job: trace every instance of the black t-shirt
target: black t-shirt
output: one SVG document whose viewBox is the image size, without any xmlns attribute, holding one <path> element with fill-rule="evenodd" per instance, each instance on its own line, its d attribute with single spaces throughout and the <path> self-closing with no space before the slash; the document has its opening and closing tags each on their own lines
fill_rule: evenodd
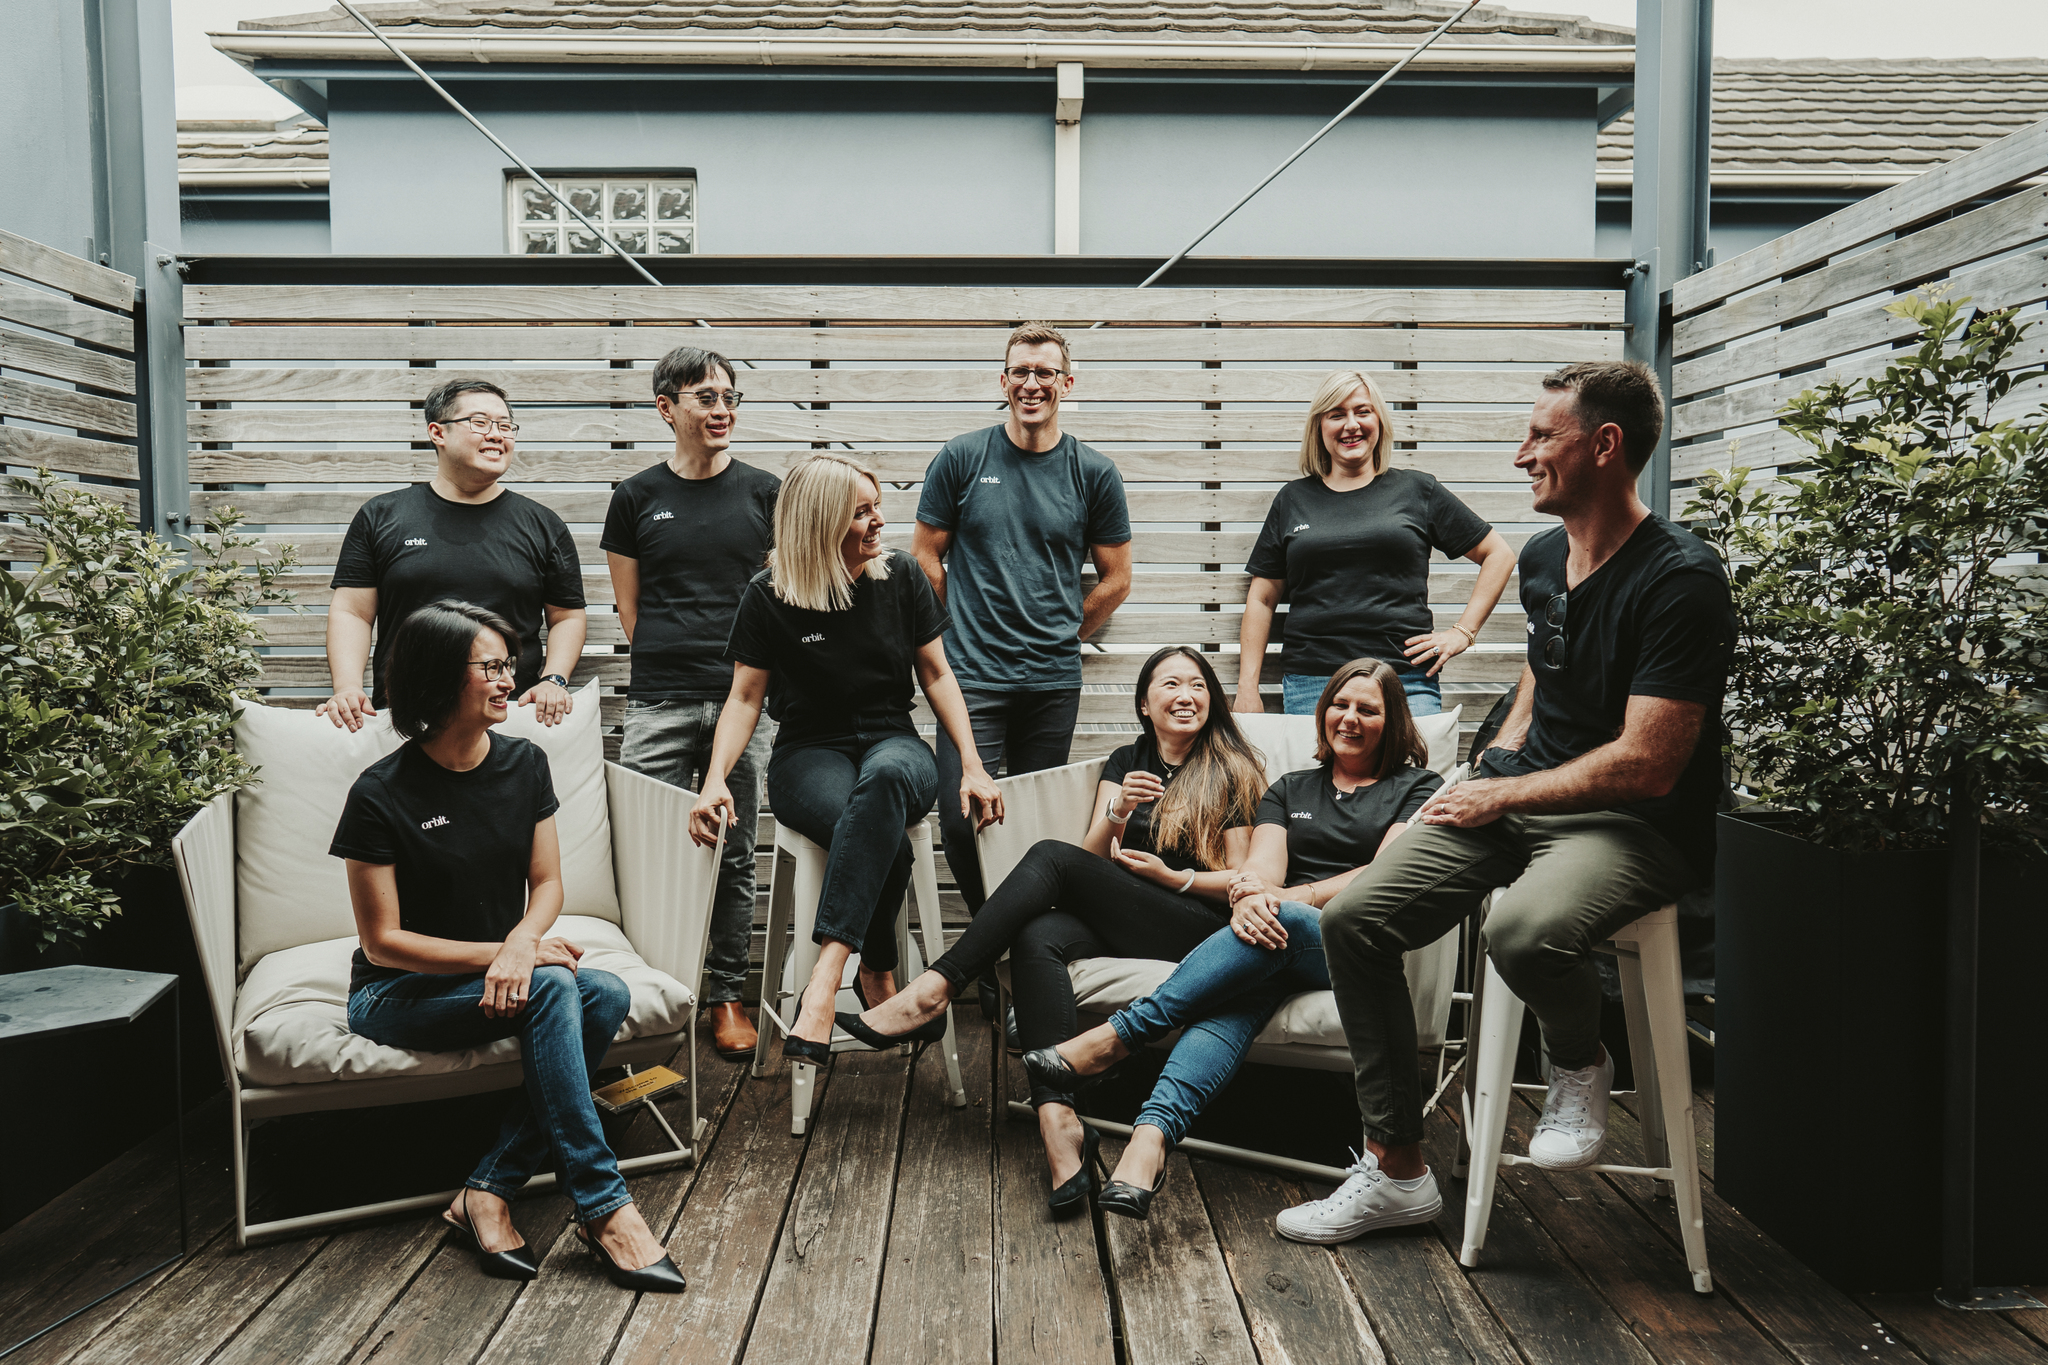
<svg viewBox="0 0 2048 1365">
<path fill-rule="evenodd" d="M 1664 797 L 1619 806 L 1646 819 L 1677 847 L 1703 879 L 1712 872 L 1715 814 L 1722 789 L 1720 711 L 1737 628 L 1726 573 L 1714 549 L 1682 528 L 1652 513 L 1618 551 L 1577 586 L 1566 593 L 1567 537 L 1560 527 L 1530 539 L 1520 556 L 1521 598 L 1529 617 L 1528 662 L 1535 676 L 1532 721 L 1521 751 L 1489 750 L 1483 759 L 1487 773 L 1509 775 L 1553 769 L 1619 736 L 1631 695 L 1699 702 L 1708 708 L 1698 743 L 1675 788 Z M 1559 631 L 1546 620 L 1549 602 L 1564 593 L 1568 667 L 1554 670 L 1543 661 L 1546 642 Z"/>
<path fill-rule="evenodd" d="M 1190 849 L 1162 849 L 1155 846 L 1151 821 L 1157 802 L 1146 802 L 1135 807 L 1126 824 L 1120 827 L 1112 826 L 1112 832 L 1122 848 L 1152 853 L 1168 866 L 1179 871 L 1199 869 Z M 1159 777 L 1165 787 L 1169 788 L 1181 769 L 1165 764 L 1154 742 L 1148 735 L 1136 743 L 1115 749 L 1107 761 L 1101 780 L 1119 785 L 1131 771 L 1145 771 Z M 1225 829 L 1248 827 L 1254 823 L 1255 809 L 1250 807 L 1232 811 L 1222 824 Z"/>
<path fill-rule="evenodd" d="M 748 583 L 736 612 L 725 659 L 770 671 L 767 711 L 780 724 L 775 745 L 834 741 L 858 734 L 913 733 L 914 665 L 917 650 L 945 632 L 951 623 L 916 560 L 899 551 L 888 554 L 889 578 L 877 581 L 864 575 L 855 580 L 852 607 L 843 611 L 808 611 L 786 603 L 775 593 L 765 569 Z"/>
<path fill-rule="evenodd" d="M 1405 640 L 1433 629 L 1427 582 L 1432 547 L 1452 559 L 1472 552 L 1493 528 L 1429 474 L 1414 469 L 1388 468 L 1362 488 L 1333 493 L 1319 476 L 1290 481 L 1276 495 L 1246 565 L 1251 576 L 1284 581 L 1283 672 L 1307 676 L 1328 676 L 1353 658 L 1372 657 L 1388 662 L 1405 662 Z"/>
<path fill-rule="evenodd" d="M 1280 826 L 1287 831 L 1287 886 L 1298 886 L 1348 871 L 1371 862 L 1390 827 L 1411 820 L 1430 796 L 1444 785 L 1441 777 L 1432 770 L 1408 766 L 1385 778 L 1347 793 L 1336 790 L 1328 765 L 1285 774 L 1270 787 L 1258 806 L 1256 824 Z"/>
<path fill-rule="evenodd" d="M 352 786 L 329 851 L 332 856 L 395 867 L 402 930 L 463 942 L 501 942 L 525 915 L 535 826 L 558 810 L 546 753 L 529 741 L 492 732 L 488 757 L 475 768 L 461 773 L 444 768 L 410 742 L 365 769 Z M 404 972 L 373 965 L 359 948 L 354 956 L 351 989 Z"/>
<path fill-rule="evenodd" d="M 728 695 L 733 673 L 723 654 L 740 598 L 750 578 L 762 569 L 773 542 L 773 514 L 781 481 L 767 472 L 736 461 L 706 480 L 683 479 L 664 460 L 622 482 L 612 494 L 600 548 L 639 561 L 639 612 L 632 643 L 630 697 L 637 700 L 720 700 Z"/>
<path fill-rule="evenodd" d="M 557 513 L 507 488 L 481 505 L 450 502 L 424 483 L 372 497 L 357 511 L 346 534 L 330 586 L 376 589 L 378 595 L 372 704 L 385 706 L 384 684 L 389 652 L 399 626 L 414 611 L 443 599 L 464 600 L 502 616 L 520 632 L 522 641 L 515 683 L 515 696 L 537 683 L 544 654 L 541 639 L 546 607 L 583 608 L 585 601 L 574 541 Z"/>
</svg>

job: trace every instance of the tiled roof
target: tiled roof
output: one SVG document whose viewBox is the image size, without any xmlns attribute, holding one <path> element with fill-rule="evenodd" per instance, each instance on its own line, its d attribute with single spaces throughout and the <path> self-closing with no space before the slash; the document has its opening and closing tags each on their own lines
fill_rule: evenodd
<svg viewBox="0 0 2048 1365">
<path fill-rule="evenodd" d="M 760 34 L 773 35 L 912 33 L 1006 36 L 1214 38 L 1232 35 L 1278 37 L 1305 34 L 1399 41 L 1423 36 L 1459 8 L 1442 0 L 1077 0 L 672 0 L 530 0 L 522 5 L 493 0 L 404 0 L 359 6 L 373 21 L 398 33 L 461 35 L 483 29 L 503 32 Z M 1496 45 L 1629 46 L 1633 30 L 1574 17 L 1481 5 L 1440 41 Z M 243 30 L 361 32 L 359 24 L 339 10 L 240 22 Z"/>
<path fill-rule="evenodd" d="M 2048 117 L 2048 60 L 1968 60 L 1834 61 L 1802 60 L 1718 60 L 1714 63 L 1712 176 L 1722 184 L 1882 184 L 1908 178 Z M 1632 114 L 1603 129 L 1598 140 L 1598 175 L 1602 184 L 1628 184 L 1632 169 Z"/>
<path fill-rule="evenodd" d="M 308 118 L 277 124 L 266 120 L 188 120 L 178 121 L 178 162 L 181 185 L 317 186 L 327 184 L 329 147 L 328 130 Z"/>
</svg>

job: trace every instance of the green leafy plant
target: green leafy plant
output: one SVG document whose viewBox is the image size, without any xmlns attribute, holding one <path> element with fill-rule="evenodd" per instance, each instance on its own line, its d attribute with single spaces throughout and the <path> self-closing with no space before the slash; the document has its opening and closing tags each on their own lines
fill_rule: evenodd
<svg viewBox="0 0 2048 1365">
<path fill-rule="evenodd" d="M 1940 847 L 1950 840 L 1951 806 L 1983 807 L 1987 845 L 2039 849 L 2048 805 L 2048 597 L 2033 561 L 2048 541 L 2048 408 L 2013 417 L 2014 388 L 2044 374 L 2020 365 L 2027 328 L 2009 309 L 1972 318 L 1968 300 L 1936 294 L 1902 298 L 1889 310 L 1920 325 L 1919 343 L 1871 379 L 1810 389 L 1785 406 L 1779 422 L 1811 446 L 1804 468 L 1753 487 L 1748 467 L 1701 476 L 1698 498 L 1685 510 L 1728 562 L 1741 629 L 1727 703 L 1734 773 L 1788 820 L 1791 833 L 1844 851 Z"/>
<path fill-rule="evenodd" d="M 188 554 L 138 531 L 115 504 L 80 485 L 41 473 L 11 480 L 44 542 L 41 566 L 28 576 L 0 572 L 0 904 L 12 901 L 34 920 L 44 945 L 79 939 L 119 911 L 110 879 L 125 867 L 168 862 L 170 837 L 202 804 L 251 781 L 255 772 L 229 746 L 235 702 L 260 672 L 250 608 L 290 602 L 276 580 L 293 563 L 290 550 L 265 563 L 254 539 L 236 534 L 240 516 L 224 512 L 211 535 L 193 539 Z"/>
</svg>

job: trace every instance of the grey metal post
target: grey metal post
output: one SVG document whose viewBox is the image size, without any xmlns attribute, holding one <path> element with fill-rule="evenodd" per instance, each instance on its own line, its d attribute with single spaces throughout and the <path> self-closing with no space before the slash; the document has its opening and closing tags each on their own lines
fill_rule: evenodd
<svg viewBox="0 0 2048 1365">
<path fill-rule="evenodd" d="M 1627 296 L 1627 319 L 1632 328 L 1626 354 L 1654 367 L 1668 396 L 1671 380 L 1669 293 L 1675 282 L 1710 265 L 1709 253 L 1712 17 L 1712 0 L 1638 0 L 1637 13 L 1631 251 L 1638 267 Z M 1652 511 L 1670 514 L 1669 425 L 1641 479 L 1641 493 Z"/>
</svg>

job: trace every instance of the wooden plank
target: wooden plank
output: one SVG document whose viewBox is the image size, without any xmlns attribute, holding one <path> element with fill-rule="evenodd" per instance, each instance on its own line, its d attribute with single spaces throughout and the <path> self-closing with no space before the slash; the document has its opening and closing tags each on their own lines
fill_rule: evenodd
<svg viewBox="0 0 2048 1365">
<path fill-rule="evenodd" d="M 1260 1360 L 1268 1365 L 1313 1361 L 1330 1365 L 1386 1365 L 1388 1358 L 1331 1250 L 1280 1238 L 1273 1225 L 1276 1212 L 1303 1199 L 1298 1187 L 1272 1173 L 1218 1162 L 1200 1161 L 1191 1163 Z"/>
<path fill-rule="evenodd" d="M 0 368 L 17 370 L 59 380 L 129 395 L 135 394 L 135 366 L 131 360 L 30 335 L 7 328 L 0 328 Z"/>
<path fill-rule="evenodd" d="M 2048 233 L 2048 188 L 2034 188 L 1781 282 L 1771 288 L 1726 301 L 1715 308 L 1674 324 L 1674 353 L 1689 353 L 1878 293 L 1907 288 L 1977 260 L 2025 245 Z"/>
<path fill-rule="evenodd" d="M 758 411 L 751 408 L 735 433 L 740 458 L 752 442 L 940 443 L 987 420 L 981 411 L 882 411 L 858 408 L 806 411 L 769 405 Z M 407 441 L 425 438 L 424 422 L 417 411 L 405 409 L 302 409 L 238 408 L 192 411 L 187 417 L 190 440 L 209 442 Z M 1085 442 L 1300 441 L 1303 417 L 1298 411 L 1109 410 L 1082 405 L 1063 414 L 1062 430 Z M 670 433 L 649 403 L 635 408 L 520 408 L 519 421 L 526 440 L 664 442 Z M 1396 414 L 1396 439 L 1425 442 L 1519 441 L 1526 432 L 1527 412 L 1429 410 Z"/>
<path fill-rule="evenodd" d="M 133 319 L 36 288 L 0 280 L 0 318 L 41 330 L 103 346 L 130 356 L 135 350 Z"/>
<path fill-rule="evenodd" d="M 1960 1312 L 1940 1306 L 1930 1293 L 1873 1295 L 1860 1300 L 1886 1328 L 1911 1346 L 1932 1365 L 2048 1365 L 2048 1350 L 1999 1314 L 1973 1311 Z"/>
<path fill-rule="evenodd" d="M 134 489 L 95 484 L 75 484 L 69 486 L 124 508 L 132 522 L 137 515 L 139 508 L 139 492 Z M 33 499 L 27 495 L 11 491 L 0 491 L 0 513 L 32 513 L 37 509 Z"/>
<path fill-rule="evenodd" d="M 764 321 L 771 320 L 1019 323 L 1035 319 L 1070 325 L 1098 322 L 1138 322 L 1613 324 L 1622 322 L 1622 293 L 1616 290 L 1340 289 L 1178 289 L 859 286 L 495 286 L 336 286 L 322 287 L 201 285 L 184 289 L 186 318 L 280 321 Z"/>
<path fill-rule="evenodd" d="M 893 1051 L 885 1053 L 841 1053 L 834 1059 L 831 1089 L 813 1113 L 810 1149 L 797 1183 L 746 1349 L 747 1359 L 781 1365 L 858 1359 L 871 1330 L 889 1230 L 886 1214 L 892 1199 L 908 1073 L 905 1058 Z"/>
<path fill-rule="evenodd" d="M 131 480 L 139 478 L 138 458 L 135 446 L 71 435 L 0 426 L 0 463 L 33 467 L 46 466 L 58 472 Z"/>
<path fill-rule="evenodd" d="M 724 326 L 706 329 L 675 323 L 618 328 L 600 324 L 545 323 L 521 326 L 390 327 L 360 324 L 297 327 L 205 325 L 185 328 L 186 354 L 190 360 L 654 361 L 679 344 L 706 347 L 740 361 L 945 362 L 999 363 L 1010 329 L 963 326 L 901 327 Z M 1376 324 L 1343 326 L 1114 327 L 1076 332 L 1068 339 L 1078 362 L 1275 362 L 1340 368 L 1360 364 L 1409 363 L 1562 363 L 1622 358 L 1624 333 L 1560 327 L 1492 329 L 1454 324 L 1411 328 Z"/>
<path fill-rule="evenodd" d="M 61 426 L 131 437 L 135 435 L 135 404 L 32 381 L 0 379 L 0 415 Z"/>
<path fill-rule="evenodd" d="M 1334 1248 L 1362 1303 L 1377 1338 L 1396 1365 L 1522 1365 L 1522 1357 L 1433 1229 L 1398 1229 L 1357 1239 Z M 1326 1197 L 1331 1188 L 1315 1184 L 1304 1192 L 1313 1197 Z M 1447 1199 L 1456 1199 L 1459 1187 L 1445 1180 Z"/>
<path fill-rule="evenodd" d="M 416 1273 L 443 1243 L 447 1230 L 437 1217 L 414 1218 L 404 1222 L 349 1230 L 331 1237 L 301 1270 L 211 1360 L 208 1365 L 264 1365 L 289 1359 L 296 1365 L 316 1365 L 347 1360 Z"/>
<path fill-rule="evenodd" d="M 109 307 L 128 310 L 134 305 L 135 278 L 14 233 L 0 231 L 0 271 L 26 278 Z"/>
<path fill-rule="evenodd" d="M 994 1360 L 994 1251 L 992 1240 L 991 1032 L 975 1013 L 957 1011 L 956 1033 L 968 1107 L 951 1107 L 943 1061 L 935 1049 L 926 1053 L 913 1077 L 905 1130 L 909 1136 L 900 1166 L 870 1359 L 895 1365 L 943 1365 Z M 951 880 L 943 865 L 939 877 Z"/>
<path fill-rule="evenodd" d="M 2048 169 L 2048 120 L 2028 127 L 1773 240 L 1696 275 L 1676 281 L 1673 290 L 1673 311 L 1680 319 L 1756 285 L 1849 250 L 1874 238 L 1912 226 L 1951 208 L 2005 188 Z"/>
<path fill-rule="evenodd" d="M 231 1236 L 221 1236 L 179 1268 L 144 1300 L 70 1359 L 69 1365 L 178 1365 L 207 1358 L 257 1314 L 324 1245 L 324 1239 L 301 1240 L 235 1250 Z"/>
<path fill-rule="evenodd" d="M 1176 1153 L 1168 1158 L 1168 1174 L 1143 1223 L 1106 1214 L 1103 1223 L 1123 1331 L 1126 1360 L 1135 1365 L 1199 1360 L 1212 1365 L 1256 1365 L 1259 1359 L 1187 1158 Z M 1104 1159 L 1114 1169 L 1117 1157 L 1105 1142 Z"/>
</svg>

